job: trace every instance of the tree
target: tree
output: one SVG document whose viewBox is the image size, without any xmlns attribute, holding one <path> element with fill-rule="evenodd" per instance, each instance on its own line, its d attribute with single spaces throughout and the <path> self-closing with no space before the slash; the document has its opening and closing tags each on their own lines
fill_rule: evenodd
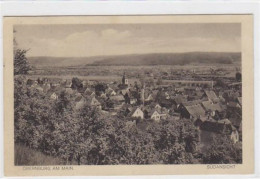
<svg viewBox="0 0 260 179">
<path fill-rule="evenodd" d="M 240 72 L 237 72 L 236 75 L 236 80 L 239 82 L 241 82 L 242 78 L 242 76 Z"/>
<path fill-rule="evenodd" d="M 28 74 L 28 72 L 31 68 L 29 64 L 27 57 L 26 59 L 26 54 L 28 50 L 23 50 L 18 48 L 17 45 L 18 45 L 14 36 L 13 42 L 14 46 L 13 45 L 14 61 L 14 75 L 24 75 Z M 16 32 L 14 28 L 14 30 L 14 35 Z"/>
<path fill-rule="evenodd" d="M 99 96 L 106 91 L 107 87 L 107 85 L 103 83 L 97 83 L 99 84 L 95 85 L 95 91 L 98 96 Z"/>
<path fill-rule="evenodd" d="M 76 89 L 79 90 L 83 88 L 83 85 L 81 80 L 76 77 L 75 77 L 73 78 L 72 79 L 72 83 L 71 87 L 72 89 Z"/>
<path fill-rule="evenodd" d="M 222 88 L 226 88 L 227 86 L 227 84 L 221 79 L 217 79 L 216 82 L 215 86 L 221 87 Z"/>
<path fill-rule="evenodd" d="M 18 49 L 14 51 L 14 75 L 24 75 L 28 74 L 28 72 L 31 68 L 26 57 L 27 50 L 24 50 Z"/>
<path fill-rule="evenodd" d="M 235 145 L 232 142 L 228 137 L 227 135 L 223 134 L 219 135 L 216 135 L 214 136 L 212 144 L 209 146 L 203 154 L 203 163 L 208 164 L 225 164 L 238 163 L 242 163 L 242 147 L 239 143 Z"/>
<path fill-rule="evenodd" d="M 163 81 L 162 83 L 162 79 L 163 78 L 159 77 L 156 83 L 158 85 L 162 85 Z"/>
<path fill-rule="evenodd" d="M 72 111 L 72 105 L 70 100 L 66 94 L 65 91 L 62 91 L 59 96 L 58 100 L 56 102 L 55 107 L 55 111 L 58 113 L 62 113 L 66 110 L 68 110 Z"/>
</svg>

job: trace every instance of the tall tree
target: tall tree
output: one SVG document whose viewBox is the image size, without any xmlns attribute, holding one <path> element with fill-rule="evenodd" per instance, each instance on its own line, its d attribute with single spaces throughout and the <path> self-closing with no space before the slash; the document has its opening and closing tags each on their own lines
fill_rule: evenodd
<svg viewBox="0 0 260 179">
<path fill-rule="evenodd" d="M 31 68 L 27 58 L 26 55 L 26 54 L 28 50 L 19 49 L 15 38 L 14 36 L 13 43 L 14 60 L 14 75 L 24 75 L 28 74 L 28 72 Z M 15 29 L 14 31 L 14 35 L 16 33 Z"/>
</svg>

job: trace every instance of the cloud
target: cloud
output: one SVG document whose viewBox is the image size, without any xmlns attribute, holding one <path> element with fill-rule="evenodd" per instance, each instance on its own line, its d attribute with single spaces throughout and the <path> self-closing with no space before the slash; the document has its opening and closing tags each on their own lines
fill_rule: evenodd
<svg viewBox="0 0 260 179">
<path fill-rule="evenodd" d="M 111 55 L 118 55 L 134 53 L 148 53 L 171 52 L 200 51 L 240 51 L 240 38 L 222 39 L 224 38 L 210 37 L 205 38 L 197 37 L 190 37 L 176 38 L 172 36 L 137 36 L 133 31 L 123 30 L 119 30 L 111 28 L 108 28 L 100 31 L 88 30 L 71 33 L 62 39 L 50 38 L 42 38 L 30 36 L 18 36 L 17 41 L 20 47 L 26 49 L 31 49 L 28 53 L 29 56 L 60 56 L 83 57 L 88 56 Z"/>
</svg>

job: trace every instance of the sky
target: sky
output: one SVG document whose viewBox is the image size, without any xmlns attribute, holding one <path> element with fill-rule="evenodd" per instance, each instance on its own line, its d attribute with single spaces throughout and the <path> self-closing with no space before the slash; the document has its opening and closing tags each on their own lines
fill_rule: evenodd
<svg viewBox="0 0 260 179">
<path fill-rule="evenodd" d="M 241 52 L 241 24 L 237 23 L 208 23 L 200 24 L 196 23 L 184 24 L 173 24 L 83 24 L 77 25 L 73 24 L 69 25 L 18 25 L 14 26 L 15 32 L 14 36 L 16 40 L 18 48 L 25 49 L 29 49 L 27 56 L 43 56 L 66 57 L 80 57 L 99 56 L 114 55 L 135 54 L 156 53 L 195 52 L 193 51 L 210 52 Z"/>
</svg>

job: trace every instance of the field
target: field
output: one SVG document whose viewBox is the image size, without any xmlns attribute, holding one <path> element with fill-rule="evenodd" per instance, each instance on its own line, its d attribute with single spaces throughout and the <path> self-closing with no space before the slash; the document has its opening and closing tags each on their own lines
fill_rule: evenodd
<svg viewBox="0 0 260 179">
<path fill-rule="evenodd" d="M 71 80 L 74 76 L 82 80 L 99 81 L 104 81 L 108 82 L 115 81 L 121 81 L 122 76 L 125 72 L 130 82 L 130 83 L 139 80 L 142 76 L 148 79 L 158 79 L 158 77 L 162 77 L 164 73 L 170 74 L 186 72 L 190 73 L 194 73 L 202 75 L 206 75 L 210 74 L 210 70 L 218 70 L 223 72 L 225 74 L 221 77 L 234 77 L 236 72 L 236 65 L 232 64 L 233 65 L 219 65 L 215 66 L 203 65 L 189 65 L 181 66 L 177 65 L 173 66 L 169 65 L 167 66 L 163 65 L 153 66 L 94 66 L 72 67 L 35 67 L 29 75 L 31 79 L 43 78 L 41 77 L 52 78 L 67 79 Z M 184 79 L 175 78 L 166 80 L 175 80 L 176 83 L 179 80 L 186 80 Z"/>
</svg>

